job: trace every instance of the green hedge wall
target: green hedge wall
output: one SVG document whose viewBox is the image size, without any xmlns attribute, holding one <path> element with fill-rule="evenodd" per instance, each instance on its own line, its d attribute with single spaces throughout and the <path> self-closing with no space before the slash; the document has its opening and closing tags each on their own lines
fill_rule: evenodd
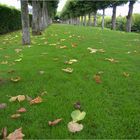
<svg viewBox="0 0 140 140">
<path fill-rule="evenodd" d="M 14 8 L 8 7 L 4 5 L 0 5 L 0 34 L 2 34 L 17 30 L 21 29 L 21 12 L 18 10 Z M 30 26 L 31 24 L 31 14 L 30 16 Z"/>
</svg>

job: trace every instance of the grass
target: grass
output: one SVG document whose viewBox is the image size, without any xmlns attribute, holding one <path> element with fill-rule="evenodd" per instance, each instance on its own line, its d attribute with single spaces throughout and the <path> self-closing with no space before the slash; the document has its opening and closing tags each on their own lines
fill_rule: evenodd
<svg viewBox="0 0 140 140">
<path fill-rule="evenodd" d="M 54 139 L 71 138 L 86 139 L 92 138 L 96 139 L 109 138 L 124 139 L 133 138 L 140 139 L 140 67 L 140 34 L 111 31 L 106 29 L 103 32 L 100 28 L 86 27 L 82 27 L 67 25 L 57 25 L 57 24 L 49 27 L 42 36 L 32 37 L 32 43 L 31 47 L 23 47 L 21 44 L 21 32 L 14 32 L 0 37 L 0 62 L 7 60 L 9 64 L 5 65 L 0 64 L 0 103 L 7 103 L 7 108 L 4 110 L 0 110 L 0 129 L 7 126 L 9 133 L 22 126 L 25 139 L 36 139 L 43 138 Z M 70 133 L 67 128 L 67 123 L 71 121 L 71 113 L 74 109 L 73 105 L 76 101 L 80 101 L 83 109 L 87 114 L 85 118 L 82 122 L 84 128 L 81 132 L 74 134 Z M 31 105 L 26 101 L 19 103 L 9 103 L 9 96 L 15 96 L 21 94 L 27 95 L 33 98 L 37 97 L 42 91 L 47 91 L 47 94 L 42 97 L 44 101 L 43 103 L 36 105 Z M 28 110 L 19 119 L 14 120 L 9 117 L 17 111 L 20 107 L 24 107 Z M 50 128 L 48 125 L 48 120 L 54 120 L 57 118 L 63 118 L 62 122 L 56 126 Z M 93 78 L 94 75 L 100 71 L 105 72 L 101 75 L 102 83 L 98 85 Z M 104 49 L 106 53 L 100 53 L 90 54 L 88 49 L 88 47 L 100 49 Z M 10 78 L 14 76 L 20 76 L 22 80 L 17 83 L 10 82 Z M 73 58 L 78 60 L 78 62 L 71 65 L 64 64 L 65 61 Z M 65 73 L 60 69 L 70 67 L 74 69 L 72 74 Z M 21 62 L 18 62 L 14 65 L 10 65 L 15 59 L 19 58 L 19 54 L 23 54 L 23 58 Z M 112 63 L 104 60 L 106 58 L 113 58 L 119 61 L 118 63 Z M 14 50 L 21 47 L 22 52 L 17 54 Z M 69 48 L 63 49 L 57 48 L 61 45 L 65 45 Z M 127 72 L 131 75 L 128 77 L 123 76 L 123 72 Z M 76 43 L 78 47 L 71 47 L 71 43 Z M 15 70 L 15 73 L 6 73 L 10 70 Z M 38 71 L 46 71 L 41 76 Z M 49 45 L 57 43 L 61 43 L 56 46 Z M 53 59 L 58 57 L 58 61 Z M 62 39 L 67 39 L 64 41 L 60 40 Z M 43 43 L 48 41 L 48 44 Z"/>
</svg>

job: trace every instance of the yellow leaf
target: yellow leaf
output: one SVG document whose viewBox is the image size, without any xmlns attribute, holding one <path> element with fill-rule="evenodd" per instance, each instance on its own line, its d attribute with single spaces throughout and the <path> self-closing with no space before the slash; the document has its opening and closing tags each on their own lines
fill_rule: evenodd
<svg viewBox="0 0 140 140">
<path fill-rule="evenodd" d="M 17 98 L 18 101 L 20 102 L 25 100 L 25 95 L 18 95 Z"/>
<path fill-rule="evenodd" d="M 12 120 L 13 119 L 16 119 L 20 117 L 22 115 L 18 114 L 15 114 L 11 115 Z"/>
<path fill-rule="evenodd" d="M 61 70 L 68 73 L 72 73 L 73 71 L 73 69 L 71 68 L 65 68 L 67 69 L 63 69 Z"/>
</svg>

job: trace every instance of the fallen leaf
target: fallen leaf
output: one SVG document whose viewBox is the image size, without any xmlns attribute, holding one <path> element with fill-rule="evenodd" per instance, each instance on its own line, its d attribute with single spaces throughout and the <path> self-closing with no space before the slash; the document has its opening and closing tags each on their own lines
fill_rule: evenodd
<svg viewBox="0 0 140 140">
<path fill-rule="evenodd" d="M 5 127 L 3 128 L 2 128 L 1 132 L 1 136 L 3 140 L 5 140 L 7 136 L 7 128 Z"/>
<path fill-rule="evenodd" d="M 15 49 L 15 52 L 18 53 L 22 51 L 22 49 Z"/>
<path fill-rule="evenodd" d="M 1 64 L 6 65 L 4 64 L 8 64 L 8 61 L 2 61 Z"/>
<path fill-rule="evenodd" d="M 70 64 L 70 65 L 77 62 L 79 60 L 73 59 L 70 60 L 65 62 L 65 64 Z"/>
<path fill-rule="evenodd" d="M 76 110 L 72 112 L 71 115 L 71 116 L 73 120 L 73 122 L 77 122 L 83 120 L 85 118 L 86 112 L 83 111 L 82 113 L 80 110 Z"/>
<path fill-rule="evenodd" d="M 83 129 L 83 125 L 82 124 L 78 124 L 78 123 L 71 121 L 73 122 L 69 122 L 68 125 L 68 130 L 73 133 L 78 132 L 79 132 Z"/>
<path fill-rule="evenodd" d="M 26 109 L 25 108 L 21 108 L 17 110 L 17 113 L 22 113 L 26 112 Z"/>
<path fill-rule="evenodd" d="M 96 82 L 96 83 L 100 84 L 101 83 L 101 79 L 100 75 L 96 75 L 98 74 L 94 75 L 94 79 Z"/>
<path fill-rule="evenodd" d="M 26 96 L 27 101 L 31 101 L 33 99 L 27 95 Z"/>
<path fill-rule="evenodd" d="M 25 100 L 25 95 L 19 95 L 17 96 L 12 97 L 8 100 L 11 102 L 13 102 L 17 100 L 20 102 Z"/>
<path fill-rule="evenodd" d="M 58 124 L 58 123 L 62 121 L 62 118 L 58 119 L 57 119 L 53 121 L 50 121 L 48 122 L 49 126 L 54 126 Z"/>
<path fill-rule="evenodd" d="M 38 97 L 30 101 L 31 106 L 33 104 L 38 104 L 42 102 L 42 98 L 38 96 Z"/>
<path fill-rule="evenodd" d="M 13 61 L 18 62 L 22 61 L 22 58 L 20 58 Z"/>
<path fill-rule="evenodd" d="M 96 53 L 97 51 L 97 49 L 89 48 L 89 47 L 86 49 L 90 50 L 90 53 Z"/>
<path fill-rule="evenodd" d="M 13 97 L 12 97 L 8 100 L 11 102 L 13 102 L 17 100 L 17 96 Z"/>
<path fill-rule="evenodd" d="M 43 75 L 45 72 L 46 71 L 39 71 L 39 74 Z"/>
<path fill-rule="evenodd" d="M 12 77 L 11 80 L 13 82 L 17 82 L 21 80 L 21 77 L 17 76 L 18 77 Z"/>
<path fill-rule="evenodd" d="M 22 133 L 22 128 L 18 128 L 20 129 L 17 129 L 13 132 L 8 135 L 7 138 L 9 140 L 22 140 L 25 135 Z"/>
<path fill-rule="evenodd" d="M 119 61 L 112 58 L 106 58 L 104 59 L 113 63 L 115 63 L 119 62 Z"/>
<path fill-rule="evenodd" d="M 0 110 L 5 109 L 7 106 L 7 104 L 5 103 L 1 103 L 0 106 Z"/>
<path fill-rule="evenodd" d="M 61 70 L 67 73 L 72 73 L 73 71 L 73 69 L 71 68 L 65 68 L 67 69 L 63 69 Z"/>
<path fill-rule="evenodd" d="M 8 73 L 14 73 L 16 71 L 14 70 L 9 70 Z"/>
<path fill-rule="evenodd" d="M 72 43 L 71 45 L 73 48 L 77 47 L 77 44 L 76 43 Z"/>
<path fill-rule="evenodd" d="M 58 48 L 63 49 L 67 48 L 67 46 L 61 46 Z"/>
<path fill-rule="evenodd" d="M 48 44 L 51 46 L 56 46 L 58 44 Z"/>
<path fill-rule="evenodd" d="M 17 98 L 18 101 L 21 102 L 25 100 L 25 95 L 18 95 Z"/>
<path fill-rule="evenodd" d="M 61 42 L 65 41 L 67 39 L 60 39 Z"/>
<path fill-rule="evenodd" d="M 11 115 L 12 120 L 13 119 L 16 119 L 20 117 L 22 115 L 18 114 L 15 114 Z"/>
<path fill-rule="evenodd" d="M 129 77 L 131 75 L 129 73 L 123 72 L 123 74 L 125 77 Z"/>
</svg>

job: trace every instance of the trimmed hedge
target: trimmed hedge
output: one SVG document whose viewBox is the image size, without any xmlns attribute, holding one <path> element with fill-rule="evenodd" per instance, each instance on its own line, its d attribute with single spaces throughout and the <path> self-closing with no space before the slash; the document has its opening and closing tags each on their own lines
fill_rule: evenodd
<svg viewBox="0 0 140 140">
<path fill-rule="evenodd" d="M 21 11 L 18 10 L 14 8 L 5 6 L 6 5 L 0 5 L 0 34 L 4 34 L 9 32 L 21 29 Z M 31 20 L 31 14 L 30 16 L 30 22 Z M 31 26 L 31 21 L 30 24 Z"/>
</svg>

